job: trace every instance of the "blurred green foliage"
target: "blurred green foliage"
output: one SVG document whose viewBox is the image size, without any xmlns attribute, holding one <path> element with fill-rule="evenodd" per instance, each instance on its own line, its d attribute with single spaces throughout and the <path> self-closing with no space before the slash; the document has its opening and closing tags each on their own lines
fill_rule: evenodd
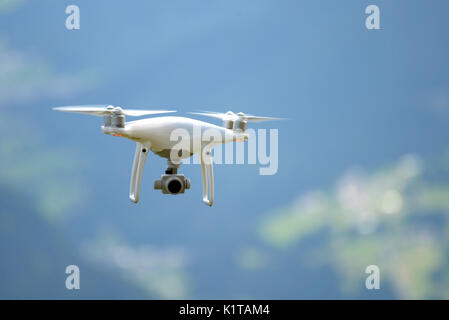
<svg viewBox="0 0 449 320">
<path fill-rule="evenodd" d="M 24 120 L 18 121 L 4 114 L 0 119 L 0 125 L 3 131 L 0 141 L 0 158 L 2 162 L 0 169 L 0 181 L 11 189 L 19 191 L 33 198 L 38 208 L 39 213 L 47 219 L 53 222 L 82 207 L 86 194 L 86 189 L 78 172 L 80 167 L 77 155 L 73 150 L 63 149 L 58 150 L 45 145 L 39 134 L 39 130 L 34 128 L 30 125 L 26 125 Z"/>
<path fill-rule="evenodd" d="M 297 247 L 309 238 L 323 232 L 329 236 L 318 246 L 310 259 L 316 263 L 326 265 L 337 271 L 341 288 L 351 297 L 364 290 L 365 268 L 369 265 L 379 265 L 381 272 L 381 283 L 392 287 L 397 297 L 406 299 L 449 298 L 449 262 L 447 254 L 449 250 L 449 191 L 447 178 L 449 174 L 447 165 L 436 166 L 442 163 L 441 159 L 431 160 L 425 162 L 413 154 L 404 157 L 391 167 L 367 174 L 359 169 L 344 175 L 334 189 L 326 192 L 314 191 L 301 196 L 293 204 L 266 216 L 260 224 L 259 233 L 264 242 L 274 248 Z"/>
</svg>

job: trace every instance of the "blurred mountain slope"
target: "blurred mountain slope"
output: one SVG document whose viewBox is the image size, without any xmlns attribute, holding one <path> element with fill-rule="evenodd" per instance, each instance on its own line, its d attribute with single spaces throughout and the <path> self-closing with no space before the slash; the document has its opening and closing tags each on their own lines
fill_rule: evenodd
<svg viewBox="0 0 449 320">
<path fill-rule="evenodd" d="M 296 255 L 302 244 L 319 235 L 326 235 L 312 251 L 308 258 L 316 266 L 328 266 L 336 273 L 343 296 L 350 297 L 359 297 L 368 291 L 364 287 L 366 277 L 365 268 L 370 265 L 378 265 L 381 271 L 381 288 L 388 287 L 394 292 L 395 297 L 409 299 L 427 299 L 431 298 L 448 299 L 449 273 L 449 227 L 449 176 L 447 155 L 425 161 L 413 155 L 407 155 L 391 166 L 371 173 L 366 173 L 360 169 L 352 170 L 341 178 L 334 189 L 330 191 L 311 191 L 300 196 L 294 203 L 268 215 L 261 222 L 259 232 L 261 239 L 275 251 L 290 252 L 287 256 Z"/>
<path fill-rule="evenodd" d="M 137 298 L 152 298 L 149 294 L 142 291 L 136 287 L 121 280 L 108 271 L 108 267 L 100 269 L 87 262 L 79 256 L 78 249 L 65 240 L 63 231 L 56 228 L 44 220 L 35 210 L 29 197 L 13 192 L 10 187 L 2 184 L 0 188 L 0 201 L 2 205 L 0 209 L 0 255 L 2 263 L 0 265 L 0 299 L 74 299 Z M 80 290 L 67 290 L 65 286 L 65 268 L 73 263 L 80 268 Z"/>
</svg>

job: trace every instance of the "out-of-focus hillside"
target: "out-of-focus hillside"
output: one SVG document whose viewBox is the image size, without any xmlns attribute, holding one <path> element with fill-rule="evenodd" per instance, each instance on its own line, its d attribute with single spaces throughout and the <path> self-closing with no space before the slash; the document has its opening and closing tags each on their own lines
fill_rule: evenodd
<svg viewBox="0 0 449 320">
<path fill-rule="evenodd" d="M 332 189 L 311 191 L 300 195 L 296 201 L 265 217 L 260 226 L 259 233 L 262 240 L 277 252 L 290 252 L 282 258 L 288 260 L 303 249 L 303 244 L 321 234 L 326 235 L 314 245 L 304 263 L 331 268 L 337 276 L 339 287 L 343 289 L 342 294 L 347 297 L 359 297 L 365 290 L 365 268 L 370 265 L 378 265 L 381 271 L 381 284 L 392 290 L 395 297 L 405 299 L 448 299 L 449 273 L 449 183 L 449 158 L 447 154 L 441 158 L 425 161 L 413 155 L 405 156 L 397 162 L 385 168 L 371 172 L 356 169 L 343 176 Z"/>
<path fill-rule="evenodd" d="M 119 278 L 107 268 L 99 268 L 88 262 L 80 256 L 76 247 L 66 241 L 63 231 L 54 227 L 39 215 L 32 198 L 11 188 L 12 187 L 1 182 L 0 193 L 0 255 L 1 259 L 0 268 L 0 299 L 89 299 L 120 298 L 124 296 L 131 298 L 151 298 L 152 296 L 133 285 L 126 282 Z M 67 290 L 65 286 L 65 280 L 67 276 L 65 272 L 66 267 L 72 264 L 78 265 L 81 271 L 80 275 L 82 290 Z"/>
</svg>

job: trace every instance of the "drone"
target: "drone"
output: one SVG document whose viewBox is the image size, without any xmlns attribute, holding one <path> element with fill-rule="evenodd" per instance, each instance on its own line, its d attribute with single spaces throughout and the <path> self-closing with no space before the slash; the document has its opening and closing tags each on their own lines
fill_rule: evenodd
<svg viewBox="0 0 449 320">
<path fill-rule="evenodd" d="M 104 123 L 101 129 L 106 134 L 114 136 L 127 138 L 136 142 L 136 147 L 131 174 L 129 197 L 132 202 L 137 203 L 139 199 L 140 187 L 144 165 L 148 154 L 150 150 L 157 155 L 167 159 L 167 168 L 159 180 L 154 180 L 154 189 L 160 190 L 165 194 L 177 195 L 184 193 L 186 189 L 190 189 L 190 180 L 183 175 L 177 173 L 182 159 L 189 158 L 195 154 L 199 155 L 202 175 L 203 201 L 207 206 L 212 206 L 214 199 L 214 184 L 212 150 L 213 146 L 235 141 L 246 141 L 249 135 L 245 132 L 248 122 L 256 122 L 276 120 L 282 120 L 281 118 L 265 117 L 244 114 L 240 112 L 236 114 L 231 111 L 225 113 L 213 112 L 193 112 L 189 114 L 201 115 L 221 119 L 223 124 L 220 126 L 190 118 L 175 116 L 160 116 L 126 122 L 126 116 L 138 117 L 177 112 L 172 110 L 155 110 L 123 109 L 117 106 L 107 105 L 87 105 L 79 106 L 54 107 L 53 110 L 104 117 Z M 172 141 L 171 136 L 175 130 L 182 130 L 186 133 L 189 140 L 180 147 L 177 140 Z M 219 138 L 207 141 L 203 141 L 201 137 L 203 133 L 211 130 L 218 133 Z"/>
</svg>

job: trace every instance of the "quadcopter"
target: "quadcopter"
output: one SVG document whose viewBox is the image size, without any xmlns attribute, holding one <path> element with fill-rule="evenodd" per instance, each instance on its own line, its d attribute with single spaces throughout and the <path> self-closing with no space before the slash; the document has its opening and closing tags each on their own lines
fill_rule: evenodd
<svg viewBox="0 0 449 320">
<path fill-rule="evenodd" d="M 214 199 L 214 189 L 213 162 L 211 150 L 214 145 L 237 141 L 246 141 L 249 135 L 245 132 L 248 122 L 256 122 L 276 120 L 281 120 L 281 118 L 263 117 L 229 111 L 225 113 L 213 112 L 191 112 L 194 114 L 217 118 L 222 120 L 222 127 L 213 124 L 185 117 L 173 116 L 161 116 L 126 122 L 125 116 L 137 117 L 177 112 L 170 110 L 149 110 L 127 109 L 110 105 L 89 105 L 87 106 L 78 106 L 56 107 L 52 110 L 98 116 L 104 117 L 104 123 L 101 129 L 106 134 L 114 136 L 127 138 L 136 142 L 136 148 L 132 168 L 129 195 L 130 200 L 135 203 L 139 202 L 139 197 L 142 174 L 147 155 L 150 150 L 157 155 L 167 159 L 167 168 L 159 180 L 154 180 L 154 189 L 160 190 L 165 194 L 175 195 L 184 193 L 186 189 L 190 189 L 190 180 L 177 172 L 182 160 L 199 153 L 202 174 L 203 196 L 203 201 L 207 206 L 212 206 Z M 172 133 L 181 130 L 187 138 L 187 143 L 180 145 L 177 139 L 172 139 Z M 215 139 L 203 141 L 202 137 L 205 132 L 215 132 Z"/>
</svg>

